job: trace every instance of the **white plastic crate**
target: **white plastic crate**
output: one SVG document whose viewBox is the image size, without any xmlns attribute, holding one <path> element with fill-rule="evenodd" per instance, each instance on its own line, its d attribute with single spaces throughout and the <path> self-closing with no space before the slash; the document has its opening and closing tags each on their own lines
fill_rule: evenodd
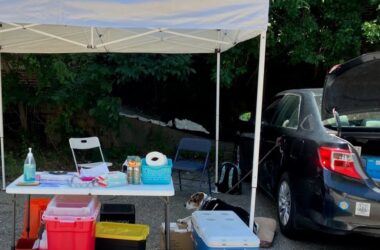
<svg viewBox="0 0 380 250">
<path fill-rule="evenodd" d="M 80 216 L 91 216 L 94 212 L 98 206 L 98 202 L 96 196 L 86 196 L 80 195 L 82 196 L 66 195 L 57 195 L 50 201 L 45 211 L 44 216 L 74 216 L 72 217 Z"/>
</svg>

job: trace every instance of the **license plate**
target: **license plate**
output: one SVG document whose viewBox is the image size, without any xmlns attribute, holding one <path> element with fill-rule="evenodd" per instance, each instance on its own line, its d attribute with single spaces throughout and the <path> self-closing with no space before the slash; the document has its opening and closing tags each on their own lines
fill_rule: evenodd
<svg viewBox="0 0 380 250">
<path fill-rule="evenodd" d="M 356 202 L 355 216 L 356 215 L 369 217 L 370 215 L 370 209 L 371 205 L 370 203 Z"/>
</svg>

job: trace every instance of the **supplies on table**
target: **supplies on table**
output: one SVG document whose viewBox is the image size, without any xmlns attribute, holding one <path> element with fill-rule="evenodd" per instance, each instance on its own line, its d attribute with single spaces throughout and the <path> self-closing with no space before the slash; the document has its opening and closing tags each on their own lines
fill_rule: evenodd
<svg viewBox="0 0 380 250">
<path fill-rule="evenodd" d="M 125 222 L 123 223 L 135 223 L 135 206 L 132 204 L 126 204 L 108 203 L 104 203 L 101 205 L 100 216 L 100 221 Z"/>
<path fill-rule="evenodd" d="M 187 224 L 183 224 L 174 222 L 170 222 L 170 249 L 175 250 L 193 250 L 193 245 L 191 235 L 191 229 L 187 229 Z M 160 228 L 160 249 L 162 250 L 166 249 L 165 232 L 165 223 L 162 223 L 161 227 Z"/>
<path fill-rule="evenodd" d="M 25 182 L 32 182 L 36 181 L 36 163 L 33 156 L 31 147 L 30 149 L 29 147 L 29 151 L 25 160 L 24 164 L 23 173 L 23 177 Z"/>
<path fill-rule="evenodd" d="M 246 224 L 232 211 L 196 211 L 192 213 L 192 222 L 193 230 L 192 234 L 194 241 L 194 249 L 197 250 L 219 250 L 217 249 L 252 250 L 259 249 L 260 240 L 258 238 Z"/>
<path fill-rule="evenodd" d="M 127 179 L 129 184 L 140 184 L 141 182 L 141 160 L 139 156 L 128 156 L 124 163 L 123 164 L 123 173 L 124 171 L 127 175 Z"/>
<path fill-rule="evenodd" d="M 70 196 L 58 195 L 53 198 L 46 209 L 42 217 L 43 221 L 45 222 L 47 234 L 48 248 L 50 250 L 94 250 L 95 246 L 95 227 L 96 219 L 98 216 L 100 208 L 100 204 L 95 196 Z"/>
<path fill-rule="evenodd" d="M 142 250 L 146 249 L 146 239 L 149 234 L 149 226 L 140 224 L 131 224 L 111 222 L 96 222 L 96 250 L 105 250 L 103 249 L 112 250 L 128 249 L 131 250 Z"/>
<path fill-rule="evenodd" d="M 93 177 L 81 177 L 77 174 L 74 174 L 71 179 L 70 182 L 70 186 L 76 188 L 86 188 L 94 186 L 98 185 L 97 184 L 97 182 L 95 178 Z"/>
<path fill-rule="evenodd" d="M 41 186 L 50 186 L 54 187 L 55 186 L 68 185 L 70 182 L 73 176 L 73 173 L 68 173 L 64 171 L 53 171 L 49 172 L 46 171 L 42 172 L 38 175 L 38 177 L 39 181 Z"/>
<path fill-rule="evenodd" d="M 97 177 L 96 179 L 99 186 L 104 187 L 114 187 L 123 186 L 127 185 L 127 178 L 125 173 L 118 171 L 113 171 L 108 173 Z"/>
<path fill-rule="evenodd" d="M 108 173 L 109 171 L 107 164 L 108 163 L 102 162 L 101 162 L 96 165 L 95 165 L 90 168 L 80 168 L 80 177 L 97 177 Z"/>
<path fill-rule="evenodd" d="M 144 184 L 169 184 L 171 180 L 172 160 L 167 158 L 164 154 L 155 151 L 147 154 L 145 158 L 142 161 L 142 180 Z"/>
</svg>

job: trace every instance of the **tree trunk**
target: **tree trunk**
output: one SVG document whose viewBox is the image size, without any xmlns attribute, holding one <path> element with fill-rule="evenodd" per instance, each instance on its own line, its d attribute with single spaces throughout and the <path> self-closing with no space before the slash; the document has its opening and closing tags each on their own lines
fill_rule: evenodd
<svg viewBox="0 0 380 250">
<path fill-rule="evenodd" d="M 27 131 L 28 129 L 28 123 L 27 110 L 25 106 L 22 102 L 19 102 L 18 104 L 18 108 L 19 116 L 21 127 L 24 131 Z"/>
</svg>

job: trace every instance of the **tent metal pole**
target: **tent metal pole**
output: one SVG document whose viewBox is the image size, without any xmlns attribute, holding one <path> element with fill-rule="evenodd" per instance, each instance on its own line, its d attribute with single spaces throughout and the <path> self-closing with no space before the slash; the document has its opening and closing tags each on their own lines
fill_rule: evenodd
<svg viewBox="0 0 380 250">
<path fill-rule="evenodd" d="M 1 159 L 2 177 L 2 188 L 4 191 L 6 187 L 5 170 L 4 151 L 4 140 L 3 121 L 3 112 L 2 89 L 2 63 L 1 52 L 0 55 L 0 135 Z"/>
<path fill-rule="evenodd" d="M 257 93 L 256 106 L 255 129 L 254 145 L 253 154 L 253 159 L 252 184 L 251 197 L 250 216 L 249 227 L 253 230 L 255 213 L 256 191 L 257 187 L 258 168 L 259 156 L 260 138 L 261 130 L 262 108 L 263 93 L 264 77 L 265 55 L 266 41 L 266 32 L 262 32 L 260 36 L 260 46 L 259 63 L 258 78 Z"/>
<path fill-rule="evenodd" d="M 224 44 L 225 45 L 229 45 L 233 44 L 231 42 L 227 42 L 218 40 L 211 39 L 199 37 L 198 36 L 190 35 L 178 32 L 176 32 L 168 30 L 164 29 L 166 30 L 162 30 L 162 32 L 166 33 L 171 34 L 182 37 L 189 38 L 197 40 L 204 41 L 208 42 L 215 43 L 218 45 Z"/>
<path fill-rule="evenodd" d="M 218 164 L 219 158 L 219 128 L 220 108 L 220 49 L 216 51 L 217 58 L 217 62 L 216 81 L 216 119 L 215 138 L 215 183 L 219 182 L 218 181 L 218 168 L 219 162 Z M 217 194 L 218 190 L 217 187 L 215 185 L 215 191 Z"/>
</svg>

